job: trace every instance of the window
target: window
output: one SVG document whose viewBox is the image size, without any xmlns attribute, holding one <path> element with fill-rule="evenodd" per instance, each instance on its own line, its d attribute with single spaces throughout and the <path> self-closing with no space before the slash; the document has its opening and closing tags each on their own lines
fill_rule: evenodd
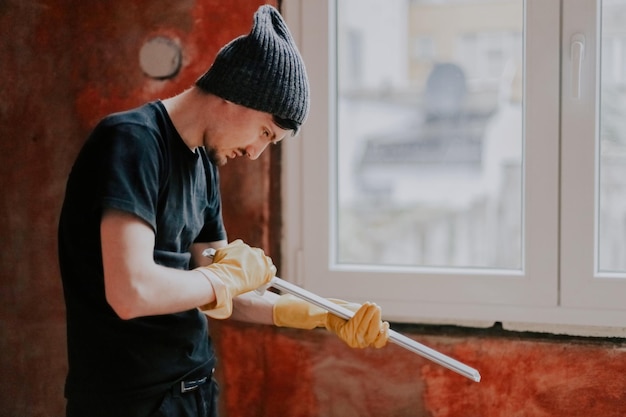
<svg viewBox="0 0 626 417">
<path fill-rule="evenodd" d="M 626 59 L 625 0 L 588 1 L 502 0 L 363 0 L 319 1 L 288 0 L 283 3 L 285 15 L 304 56 L 312 87 L 312 108 L 300 138 L 284 143 L 285 243 L 283 276 L 323 296 L 377 301 L 391 321 L 489 324 L 498 321 L 519 327 L 541 325 L 601 326 L 611 335 L 626 325 L 626 124 L 626 85 L 623 68 Z M 591 327 L 567 331 L 595 333 Z"/>
</svg>

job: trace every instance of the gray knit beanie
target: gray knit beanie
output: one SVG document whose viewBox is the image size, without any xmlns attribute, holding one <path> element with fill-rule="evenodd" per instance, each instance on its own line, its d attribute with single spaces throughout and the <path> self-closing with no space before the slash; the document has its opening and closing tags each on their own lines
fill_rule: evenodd
<svg viewBox="0 0 626 417">
<path fill-rule="evenodd" d="M 304 63 L 288 29 L 279 12 L 269 4 L 259 8 L 255 14 L 252 29 L 248 35 L 240 36 L 223 47 L 218 53 L 213 64 L 205 74 L 196 81 L 196 85 L 203 90 L 240 105 L 271 114 L 280 118 L 293 121 L 300 125 L 306 120 L 309 108 L 309 85 Z"/>
</svg>

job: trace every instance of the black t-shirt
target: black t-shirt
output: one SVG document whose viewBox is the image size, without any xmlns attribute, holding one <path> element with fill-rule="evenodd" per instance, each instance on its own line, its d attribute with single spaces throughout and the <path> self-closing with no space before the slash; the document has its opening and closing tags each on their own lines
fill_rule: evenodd
<svg viewBox="0 0 626 417">
<path fill-rule="evenodd" d="M 127 112 L 113 114 L 100 122 L 86 142 L 75 163 L 69 177 L 59 225 L 59 259 L 66 303 L 69 372 L 66 383 L 66 397 L 94 402 L 112 396 L 135 398 L 157 393 L 194 369 L 213 366 L 214 356 L 208 335 L 206 317 L 196 309 L 180 313 L 121 320 L 105 300 L 100 235 L 101 214 L 104 208 L 114 208 L 134 214 L 148 223 L 155 232 L 154 260 L 157 264 L 184 270 L 190 267 L 189 247 L 193 243 L 226 239 L 222 218 L 217 167 L 210 162 L 203 147 L 191 152 L 176 131 L 162 103 L 157 101 Z"/>
</svg>

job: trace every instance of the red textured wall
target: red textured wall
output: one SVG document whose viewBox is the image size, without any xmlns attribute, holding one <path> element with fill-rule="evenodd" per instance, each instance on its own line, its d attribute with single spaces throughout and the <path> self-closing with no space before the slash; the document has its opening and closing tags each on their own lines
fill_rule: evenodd
<svg viewBox="0 0 626 417">
<path fill-rule="evenodd" d="M 105 114 L 175 94 L 190 85 L 209 65 L 220 45 L 249 29 L 252 12 L 265 0 L 123 0 L 95 1 L 75 0 L 0 0 L 0 288 L 0 417 L 58 417 L 64 415 L 63 385 L 66 369 L 64 308 L 56 255 L 56 227 L 66 179 L 75 156 L 92 126 Z M 380 351 L 352 351 L 323 331 L 299 331 L 233 323 L 211 323 L 220 356 L 218 374 L 222 387 L 222 408 L 226 417 L 269 416 L 471 417 L 476 416 L 626 416 L 626 344 L 621 341 L 538 340 L 479 334 L 431 335 L 415 329 L 409 335 L 481 370 L 483 382 L 476 384 L 393 345 Z M 268 249 L 279 265 L 280 221 L 279 173 L 279 146 L 255 162 L 233 161 L 222 170 L 225 218 L 231 239 L 239 237 Z M 138 66 L 138 51 L 145 41 L 156 34 L 174 38 L 183 47 L 183 68 L 173 80 L 150 80 Z"/>
<path fill-rule="evenodd" d="M 523 338 L 504 332 L 500 335 L 474 336 L 464 333 L 455 335 L 435 335 L 422 331 L 409 332 L 413 339 L 479 369 L 483 381 L 476 383 L 395 345 L 391 345 L 379 350 L 352 350 L 322 329 L 306 332 L 289 329 L 266 328 L 238 323 L 219 323 L 219 333 L 223 346 L 238 346 L 238 349 L 221 351 L 220 379 L 225 380 L 230 416 L 245 417 L 269 416 L 312 417 L 598 417 L 626 417 L 626 350 L 623 342 L 593 341 L 579 339 Z"/>
<path fill-rule="evenodd" d="M 252 22 L 252 14 L 264 0 L 121 0 L 99 1 L 69 0 L 0 0 L 0 194 L 0 351 L 0 417 L 64 416 L 63 384 L 66 368 L 64 307 L 56 253 L 56 230 L 66 179 L 76 154 L 93 125 L 105 114 L 138 105 L 146 101 L 171 96 L 190 86 L 209 66 L 219 48 L 229 40 L 248 31 Z M 267 153 L 255 162 L 229 164 L 223 169 L 225 217 L 231 238 L 242 237 L 253 244 L 271 248 L 268 225 L 275 222 L 269 209 L 270 169 L 271 154 Z M 173 80 L 153 80 L 144 75 L 139 65 L 139 50 L 146 40 L 156 35 L 169 36 L 183 47 L 183 68 Z"/>
</svg>

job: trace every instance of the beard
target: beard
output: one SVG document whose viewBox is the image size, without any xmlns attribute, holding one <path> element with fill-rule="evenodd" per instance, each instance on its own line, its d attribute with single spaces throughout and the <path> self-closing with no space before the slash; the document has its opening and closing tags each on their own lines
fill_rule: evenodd
<svg viewBox="0 0 626 417">
<path fill-rule="evenodd" d="M 227 158 L 218 154 L 217 150 L 213 148 L 209 148 L 207 153 L 209 160 L 214 164 L 218 166 L 224 166 L 227 162 Z"/>
</svg>

